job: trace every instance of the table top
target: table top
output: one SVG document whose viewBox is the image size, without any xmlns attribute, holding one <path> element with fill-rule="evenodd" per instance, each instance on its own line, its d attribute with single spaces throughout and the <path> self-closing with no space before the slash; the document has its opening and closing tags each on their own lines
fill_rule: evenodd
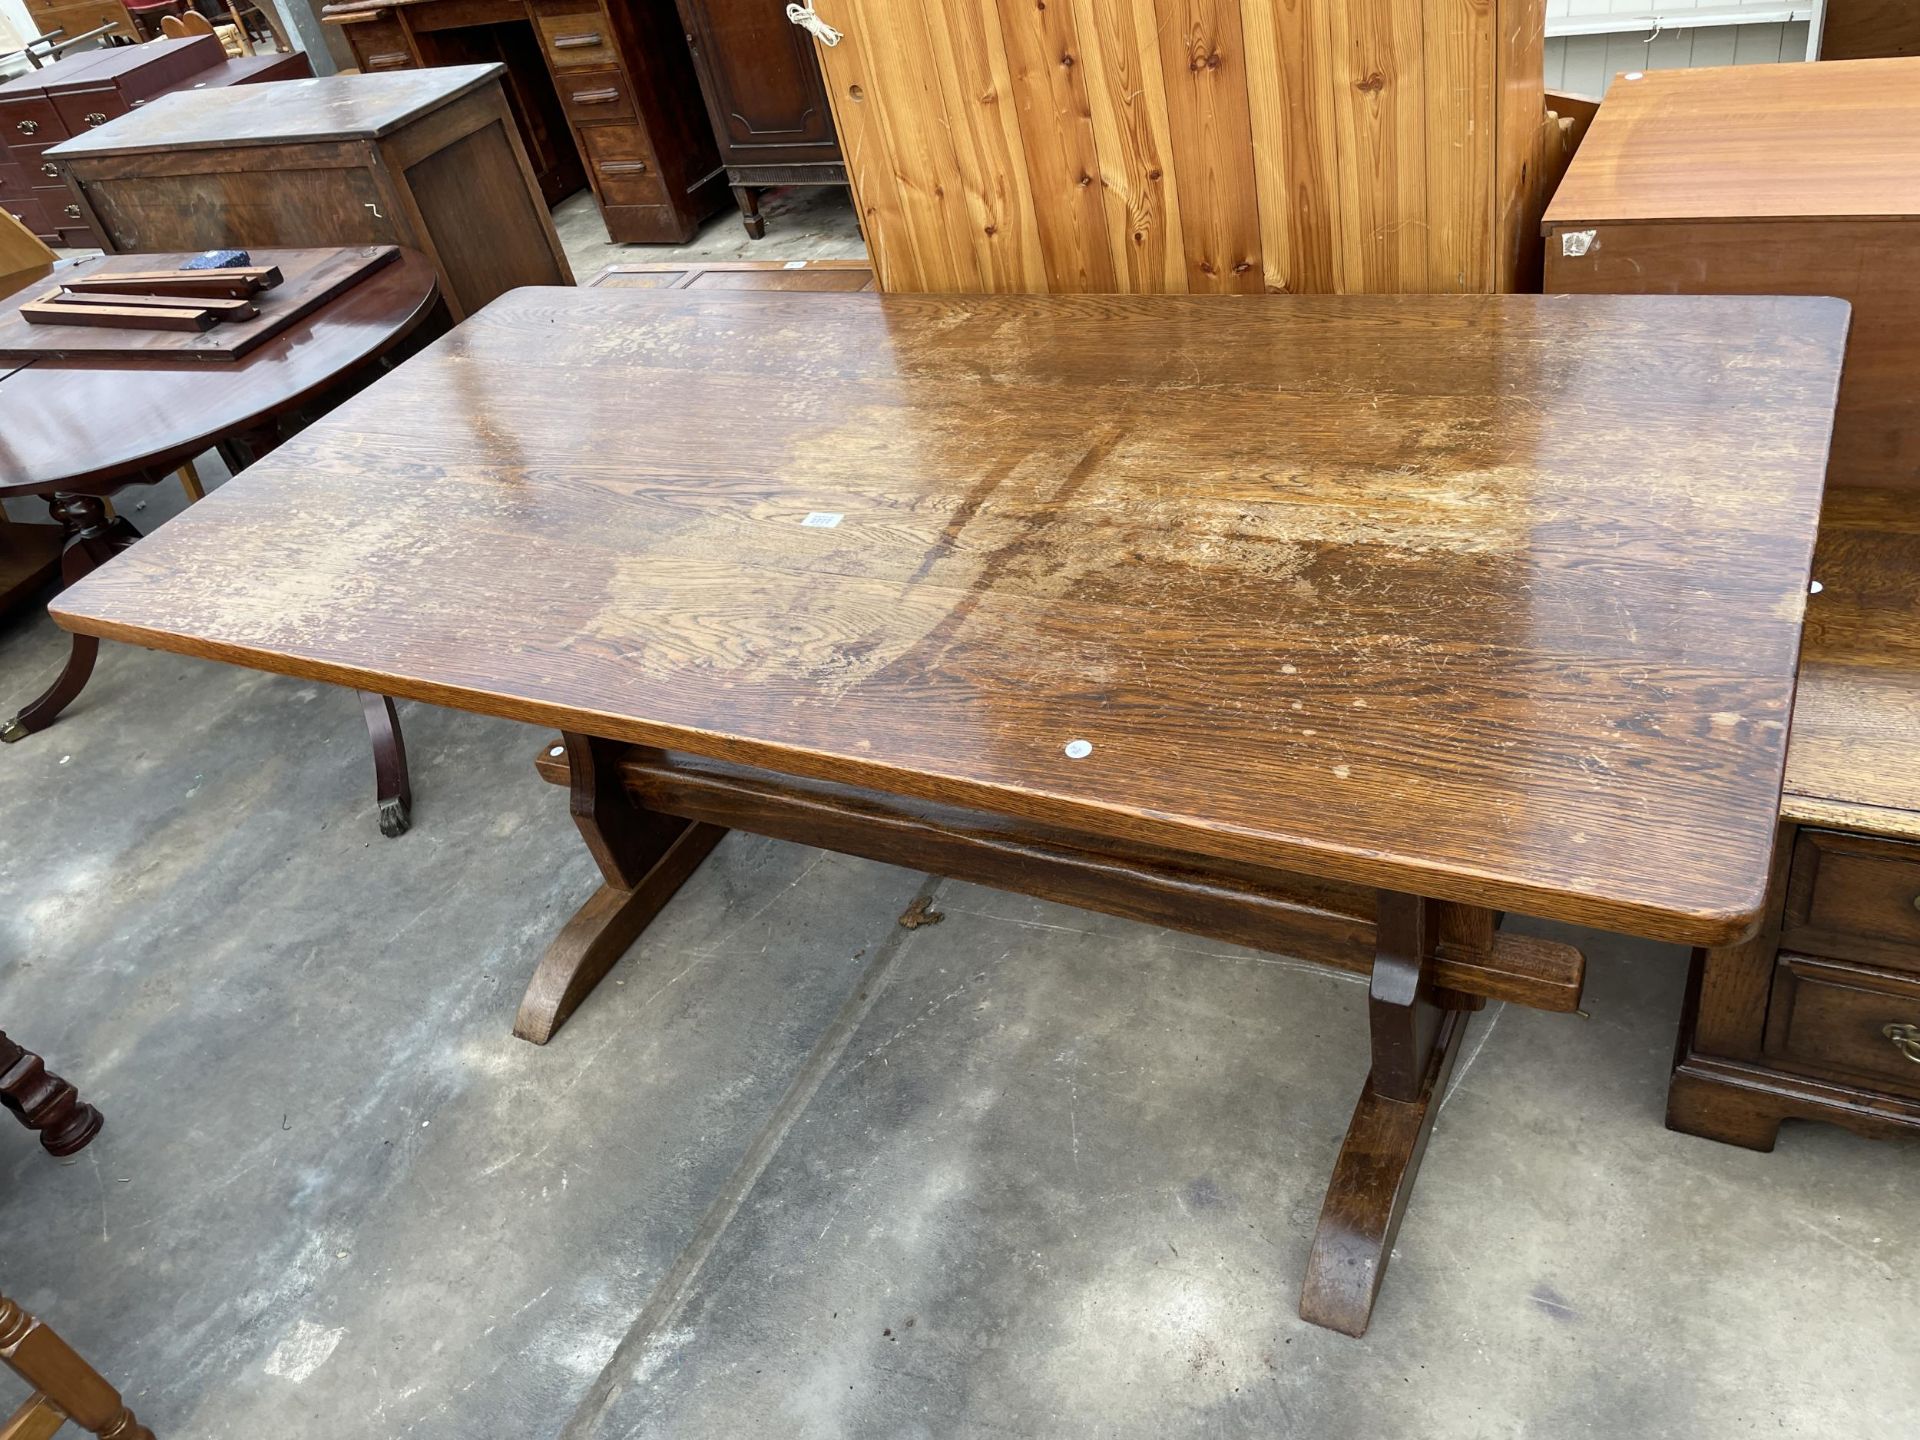
<svg viewBox="0 0 1920 1440">
<path fill-rule="evenodd" d="M 498 78 L 506 67 L 493 63 L 365 74 L 328 76 L 170 93 L 47 150 L 50 158 L 67 161 L 97 156 L 298 143 L 320 140 L 375 139 Z"/>
<path fill-rule="evenodd" d="M 219 440 L 298 403 L 407 337 L 432 311 L 438 294 L 433 265 L 417 252 L 403 250 L 399 260 L 387 265 L 237 361 L 175 358 L 41 360 L 18 366 L 0 361 L 0 497 L 111 490 L 143 470 L 179 464 Z M 59 280 L 90 273 L 109 264 L 106 256 L 60 271 Z M 188 256 L 172 251 L 151 257 L 156 268 L 176 264 Z M 250 253 L 258 263 L 272 263 L 286 251 L 257 248 Z"/>
<path fill-rule="evenodd" d="M 1666 220 L 1901 218 L 1920 216 L 1920 57 L 1658 71 L 1616 79 L 1545 214 L 1547 226 Z"/>
<path fill-rule="evenodd" d="M 1215 856 L 1701 944 L 1734 939 L 1757 919 L 1774 839 L 1799 638 L 1848 311 L 1839 300 L 1778 297 L 988 297 L 529 289 L 515 291 L 54 602 L 62 625 L 116 639 Z"/>
<path fill-rule="evenodd" d="M 1809 600 L 1783 807 L 1789 819 L 1920 841 L 1920 632 L 1920 521 L 1911 492 L 1837 486 L 1828 493 L 1813 573 L 1823 588 Z"/>
</svg>

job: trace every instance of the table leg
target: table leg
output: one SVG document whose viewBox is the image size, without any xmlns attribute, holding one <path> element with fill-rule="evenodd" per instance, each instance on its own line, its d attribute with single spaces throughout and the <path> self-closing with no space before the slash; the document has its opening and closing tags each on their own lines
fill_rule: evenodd
<svg viewBox="0 0 1920 1440">
<path fill-rule="evenodd" d="M 1373 1066 L 1343 1143 L 1316 1232 L 1299 1312 L 1307 1321 L 1356 1337 L 1364 1334 L 1447 1080 L 1457 1059 L 1474 998 L 1435 988 L 1431 978 L 1445 907 L 1430 899 L 1381 891 L 1378 910 L 1378 940 L 1369 1003 Z"/>
<path fill-rule="evenodd" d="M 599 866 L 605 882 L 568 922 L 541 958 L 516 1016 L 513 1033 L 536 1044 L 545 1044 L 726 833 L 724 828 L 658 814 L 638 806 L 623 788 L 618 770 L 619 744 L 568 733 L 562 738 L 570 772 L 570 810 L 582 837 Z"/>
<path fill-rule="evenodd" d="M 410 825 L 411 790 L 403 737 L 393 701 L 388 697 L 370 692 L 358 691 L 373 751 L 380 830 L 386 837 L 393 838 L 405 834 Z"/>
<path fill-rule="evenodd" d="M 39 1133 L 41 1146 L 53 1156 L 64 1157 L 83 1149 L 101 1130 L 104 1121 L 98 1110 L 82 1101 L 72 1085 L 46 1069 L 40 1056 L 17 1045 L 0 1031 L 0 1103 L 26 1126 Z"/>
<path fill-rule="evenodd" d="M 105 499 L 97 495 L 56 495 L 49 503 L 50 513 L 68 532 L 61 562 L 63 583 L 69 586 L 138 540 L 140 534 L 125 518 L 109 517 Z M 98 639 L 75 634 L 71 639 L 68 661 L 52 686 L 0 727 L 0 741 L 15 742 L 47 727 L 82 692 L 90 677 L 98 652 Z"/>
</svg>

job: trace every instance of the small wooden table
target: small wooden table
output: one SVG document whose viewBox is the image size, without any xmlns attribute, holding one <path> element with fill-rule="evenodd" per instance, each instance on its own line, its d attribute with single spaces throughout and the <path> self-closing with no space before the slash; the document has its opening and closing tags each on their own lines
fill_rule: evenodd
<svg viewBox="0 0 1920 1440">
<path fill-rule="evenodd" d="M 1503 909 L 1709 946 L 1747 935 L 1763 904 L 1847 309 L 1820 299 L 935 297 L 686 290 L 514 292 L 198 509 L 66 592 L 55 614 L 73 630 L 557 727 L 544 755 L 606 880 L 541 961 L 516 1028 L 543 1041 L 732 825 L 1369 971 L 1372 1067 L 1331 1184 L 1301 1304 L 1310 1321 L 1362 1333 L 1468 1013 L 1488 997 L 1559 1011 L 1577 1006 L 1585 962 L 1568 946 L 1499 932 Z"/>
<path fill-rule="evenodd" d="M 270 450 L 306 417 L 345 397 L 424 337 L 423 327 L 441 315 L 433 267 L 415 252 L 402 255 L 237 361 L 178 358 L 0 361 L 0 499 L 43 498 L 66 534 L 61 569 L 69 584 L 141 538 L 128 520 L 110 515 L 106 499 L 126 486 L 158 483 L 200 453 L 221 444 L 235 464 Z M 410 799 L 403 745 L 389 699 L 363 692 L 363 709 L 374 740 L 382 830 L 396 835 L 406 828 Z M 49 688 L 0 727 L 0 740 L 17 741 L 50 725 L 86 686 L 97 655 L 97 640 L 76 635 L 65 668 Z M 1 314 L 38 295 L 43 286 L 31 285 L 0 302 Z M 102 257 L 60 273 L 62 280 L 91 273 L 114 262 Z M 189 256 L 172 252 L 149 257 L 156 269 L 175 265 Z M 288 252 L 261 250 L 253 258 L 270 264 Z"/>
</svg>

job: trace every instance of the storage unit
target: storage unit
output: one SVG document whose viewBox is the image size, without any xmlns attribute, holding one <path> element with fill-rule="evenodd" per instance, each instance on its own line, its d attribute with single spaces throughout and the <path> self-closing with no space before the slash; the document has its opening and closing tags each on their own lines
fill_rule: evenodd
<svg viewBox="0 0 1920 1440">
<path fill-rule="evenodd" d="M 225 61 L 225 53 L 216 37 L 210 35 L 81 52 L 0 85 L 0 134 L 7 148 L 0 155 L 0 204 L 49 245 L 83 246 L 93 243 L 81 209 L 47 150 L 65 139 L 103 125 L 196 74 Z"/>
<path fill-rule="evenodd" d="M 782 7 L 767 0 L 677 0 L 687 39 L 720 154 L 750 237 L 765 234 L 758 207 L 758 190 L 763 187 L 792 184 L 844 184 L 846 177 L 823 78 L 808 35 L 789 21 Z"/>
<path fill-rule="evenodd" d="M 105 248 L 113 252 L 193 250 L 223 246 L 298 247 L 391 243 L 420 250 L 436 265 L 444 297 L 457 321 L 516 285 L 571 284 L 572 277 L 500 89 L 501 66 L 489 65 L 378 75 L 342 76 L 169 95 L 131 116 L 57 148 L 53 156 L 72 176 Z"/>
<path fill-rule="evenodd" d="M 1828 60 L 1920 56 L 1920 5 L 1911 0 L 1826 0 L 1826 21 L 1820 49 L 1821 57 Z"/>
<path fill-rule="evenodd" d="M 1521 288 L 1538 253 L 1539 157 L 1543 122 L 1543 0 L 1017 0 L 938 0 L 919 6 L 884 0 L 818 0 L 817 14 L 844 36 L 835 47 L 817 46 L 869 246 L 884 288 L 921 291 L 1490 292 Z"/>
<path fill-rule="evenodd" d="M 673 0 L 344 0 L 323 10 L 328 21 L 342 26 L 360 69 L 369 74 L 453 66 L 481 57 L 505 64 L 509 99 L 548 203 L 590 182 L 612 240 L 633 243 L 683 243 L 726 199 L 726 176 L 702 113 L 697 81 Z"/>
<path fill-rule="evenodd" d="M 1553 293 L 1829 294 L 1852 301 L 1855 312 L 1833 446 L 1830 484 L 1920 488 L 1920 152 L 1920 58 L 1647 73 L 1615 84 L 1546 213 L 1546 288 Z"/>
<path fill-rule="evenodd" d="M 1830 493 L 1814 572 L 1822 588 L 1809 601 L 1775 871 L 1763 930 L 1746 944 L 1697 952 L 1669 1102 L 1670 1127 L 1753 1148 L 1771 1149 L 1782 1117 L 1828 1120 L 1873 1135 L 1920 1134 L 1920 524 L 1911 493 L 1856 488 Z"/>
</svg>

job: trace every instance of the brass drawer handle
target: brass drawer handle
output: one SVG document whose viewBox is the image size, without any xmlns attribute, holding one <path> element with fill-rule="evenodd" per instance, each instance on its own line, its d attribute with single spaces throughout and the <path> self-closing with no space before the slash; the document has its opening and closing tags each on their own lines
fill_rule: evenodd
<svg viewBox="0 0 1920 1440">
<path fill-rule="evenodd" d="M 42 174 L 54 178 L 59 178 L 60 172 L 57 165 L 51 162 L 46 162 L 41 165 Z"/>
<path fill-rule="evenodd" d="M 1916 894 L 1912 899 L 1910 903 L 1916 911 L 1920 911 L 1920 894 Z"/>
<path fill-rule="evenodd" d="M 602 162 L 598 167 L 601 174 L 605 175 L 635 173 L 645 173 L 648 167 L 644 161 L 626 161 L 624 162 Z"/>
<path fill-rule="evenodd" d="M 588 105 L 615 102 L 619 97 L 618 88 L 610 87 L 606 88 L 574 93 L 571 98 L 575 104 Z"/>
<path fill-rule="evenodd" d="M 76 220 L 82 218 L 80 207 L 76 204 L 69 204 L 64 207 L 64 211 L 67 216 Z"/>
<path fill-rule="evenodd" d="M 83 117 L 87 126 L 96 127 L 107 122 L 108 116 L 103 112 L 96 111 L 87 114 Z"/>
<path fill-rule="evenodd" d="M 603 43 L 602 36 L 597 32 L 557 36 L 551 40 L 552 48 L 557 50 L 600 47 Z"/>
<path fill-rule="evenodd" d="M 1882 1034 L 1893 1043 L 1895 1048 L 1909 1060 L 1920 1063 L 1920 1025 L 1900 1023 L 1886 1025 Z"/>
<path fill-rule="evenodd" d="M 39 122 L 28 119 L 18 121 L 16 127 L 22 134 L 33 135 L 40 129 Z"/>
</svg>

